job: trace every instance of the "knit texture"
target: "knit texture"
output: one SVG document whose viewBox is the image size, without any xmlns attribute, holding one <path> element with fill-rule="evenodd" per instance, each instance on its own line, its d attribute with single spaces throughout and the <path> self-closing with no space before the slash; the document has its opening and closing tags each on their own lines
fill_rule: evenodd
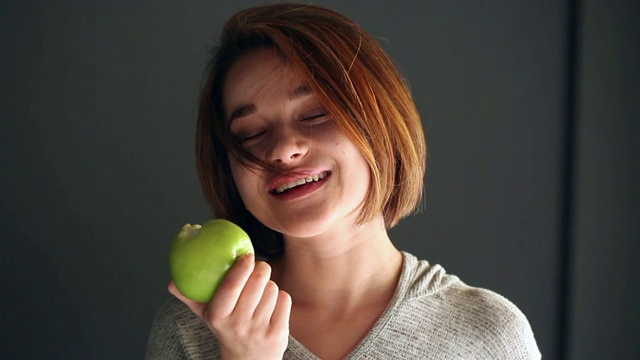
<svg viewBox="0 0 640 360">
<path fill-rule="evenodd" d="M 453 275 L 447 274 L 440 265 L 430 266 L 427 261 L 419 260 L 411 254 L 403 252 L 403 268 L 396 291 L 388 307 L 369 333 L 345 359 L 433 359 L 438 360 L 461 359 L 540 359 L 541 355 L 538 348 L 530 325 L 524 314 L 509 300 L 489 290 L 468 286 Z M 202 359 L 220 359 L 217 341 L 205 324 L 177 299 L 171 298 L 159 311 L 151 328 L 146 356 L 147 360 Z M 318 359 L 291 335 L 283 359 Z"/>
</svg>

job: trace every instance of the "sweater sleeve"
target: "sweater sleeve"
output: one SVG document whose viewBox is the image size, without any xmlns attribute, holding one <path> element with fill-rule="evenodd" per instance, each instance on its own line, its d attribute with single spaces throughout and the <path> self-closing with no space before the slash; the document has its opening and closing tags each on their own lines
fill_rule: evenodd
<svg viewBox="0 0 640 360">
<path fill-rule="evenodd" d="M 185 305 L 175 298 L 171 298 L 159 310 L 152 324 L 149 336 L 145 359 L 149 360 L 198 359 L 219 359 L 219 351 L 217 341 L 211 332 L 201 320 Z"/>
<path fill-rule="evenodd" d="M 476 312 L 476 320 L 479 320 L 478 325 L 482 324 L 483 331 L 478 332 L 480 345 L 477 349 L 477 358 L 486 359 L 510 359 L 533 360 L 541 359 L 541 354 L 539 350 L 531 327 L 525 315 L 511 302 L 502 296 L 486 289 L 474 288 L 468 288 L 466 296 L 473 300 L 472 306 Z"/>
<path fill-rule="evenodd" d="M 187 359 L 186 354 L 182 345 L 177 325 L 173 315 L 176 306 L 172 300 L 168 300 L 158 312 L 155 317 L 150 330 L 145 359 L 150 360 Z"/>
</svg>

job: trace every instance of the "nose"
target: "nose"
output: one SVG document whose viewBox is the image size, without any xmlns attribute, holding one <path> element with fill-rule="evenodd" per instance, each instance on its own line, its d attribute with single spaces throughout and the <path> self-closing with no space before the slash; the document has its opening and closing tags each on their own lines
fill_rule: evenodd
<svg viewBox="0 0 640 360">
<path fill-rule="evenodd" d="M 271 145 L 267 157 L 269 161 L 277 165 L 286 165 L 292 163 L 294 163 L 305 156 L 309 150 L 309 141 L 305 135 L 287 127 L 284 127 L 274 131 L 271 141 Z"/>
</svg>

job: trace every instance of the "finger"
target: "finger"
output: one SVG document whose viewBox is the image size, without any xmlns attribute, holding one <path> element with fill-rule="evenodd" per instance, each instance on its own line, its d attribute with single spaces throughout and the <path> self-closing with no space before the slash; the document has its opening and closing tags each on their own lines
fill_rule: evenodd
<svg viewBox="0 0 640 360">
<path fill-rule="evenodd" d="M 256 262 L 254 270 L 247 282 L 241 294 L 235 309 L 234 308 L 234 313 L 244 317 L 245 315 L 248 321 L 252 317 L 263 295 L 266 286 L 270 279 L 271 273 L 271 267 L 265 262 Z"/>
<path fill-rule="evenodd" d="M 198 317 L 203 318 L 203 314 L 206 304 L 202 303 L 186 298 L 177 288 L 175 284 L 171 278 L 167 287 L 168 291 L 177 298 L 185 304 L 191 311 L 195 313 Z"/>
<path fill-rule="evenodd" d="M 289 329 L 289 323 L 292 304 L 291 298 L 289 294 L 283 291 L 279 291 L 275 308 L 272 315 L 271 320 L 271 324 L 276 331 L 280 331 L 284 332 L 288 335 Z"/>
<path fill-rule="evenodd" d="M 222 281 L 212 300 L 207 307 L 205 311 L 205 317 L 209 319 L 222 319 L 228 317 L 233 311 L 243 290 L 247 281 L 251 275 L 255 265 L 255 257 L 251 253 L 238 258 L 233 266 Z"/>
<path fill-rule="evenodd" d="M 260 301 L 253 315 L 253 321 L 266 324 L 270 322 L 272 316 L 278 299 L 279 289 L 275 282 L 269 280 L 266 285 Z"/>
</svg>

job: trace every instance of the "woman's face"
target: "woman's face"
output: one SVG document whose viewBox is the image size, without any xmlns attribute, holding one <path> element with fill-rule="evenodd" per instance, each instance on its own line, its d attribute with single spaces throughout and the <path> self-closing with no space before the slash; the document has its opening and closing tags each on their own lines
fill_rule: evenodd
<svg viewBox="0 0 640 360">
<path fill-rule="evenodd" d="M 369 167 L 359 150 L 337 127 L 299 73 L 281 59 L 273 49 L 258 49 L 241 56 L 228 72 L 223 89 L 224 107 L 227 124 L 231 132 L 249 152 L 261 159 L 274 165 L 282 171 L 278 173 L 243 165 L 231 156 L 230 163 L 233 177 L 246 208 L 265 225 L 287 236 L 298 237 L 310 237 L 351 227 L 359 213 L 370 185 Z"/>
</svg>

